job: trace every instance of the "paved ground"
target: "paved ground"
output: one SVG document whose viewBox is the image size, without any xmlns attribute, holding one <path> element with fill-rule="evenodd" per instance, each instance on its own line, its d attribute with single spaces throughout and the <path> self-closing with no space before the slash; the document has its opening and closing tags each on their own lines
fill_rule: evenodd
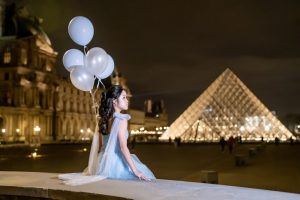
<svg viewBox="0 0 300 200">
<path fill-rule="evenodd" d="M 144 146 L 138 146 L 135 151 L 141 159 L 147 163 L 159 178 L 191 181 L 200 182 L 200 170 L 214 170 L 219 172 L 219 184 L 249 187 L 298 193 L 300 193 L 300 144 L 281 144 L 277 146 L 273 144 L 269 144 L 255 155 L 251 157 L 249 155 L 249 149 L 259 144 L 244 144 L 235 146 L 233 154 L 229 154 L 227 147 L 223 153 L 218 145 L 183 145 L 178 148 L 167 148 L 167 146 L 158 148 L 148 148 Z M 245 166 L 235 166 L 235 154 L 242 154 L 246 156 L 247 162 Z"/>
<path fill-rule="evenodd" d="M 246 188 L 209 184 L 178 181 L 163 180 L 159 179 L 151 182 L 131 181 L 109 180 L 105 180 L 79 186 L 69 186 L 61 184 L 60 180 L 57 179 L 57 174 L 51 173 L 21 172 L 10 172 L 0 171 L 0 199 L 9 198 L 8 194 L 13 195 L 26 196 L 55 199 L 141 199 L 145 200 L 149 199 L 154 200 L 186 199 L 184 200 L 195 199 L 226 200 L 253 200 L 300 200 L 300 194 L 296 194 Z M 9 199 L 17 199 L 13 197 Z M 122 197 L 120 198 L 113 198 L 115 197 Z"/>
<path fill-rule="evenodd" d="M 180 180 L 200 182 L 200 170 L 216 170 L 219 174 L 219 184 L 283 191 L 296 193 L 300 193 L 300 173 L 298 173 L 300 168 L 300 144 L 281 144 L 277 146 L 270 144 L 266 145 L 265 149 L 259 152 L 254 157 L 248 157 L 248 149 L 258 144 L 243 144 L 235 147 L 233 154 L 229 154 L 227 147 L 222 153 L 219 146 L 214 144 L 206 144 L 182 145 L 178 148 L 167 144 L 137 144 L 133 152 L 151 169 L 158 178 L 163 179 Z M 42 156 L 34 159 L 27 157 L 35 148 L 0 148 L 0 170 L 9 171 L 30 171 L 62 173 L 71 172 L 79 172 L 86 166 L 88 158 L 88 152 L 89 144 L 85 145 L 55 145 L 43 146 L 36 151 Z M 248 163 L 244 166 L 235 166 L 234 154 L 244 154 L 248 159 Z M 87 147 L 87 151 L 82 150 Z"/>
</svg>

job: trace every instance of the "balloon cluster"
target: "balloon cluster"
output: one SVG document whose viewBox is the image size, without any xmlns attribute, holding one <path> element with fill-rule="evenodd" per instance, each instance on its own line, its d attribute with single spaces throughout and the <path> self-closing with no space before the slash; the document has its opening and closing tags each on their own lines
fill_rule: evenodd
<svg viewBox="0 0 300 200">
<path fill-rule="evenodd" d="M 104 79 L 111 75 L 114 69 L 114 62 L 111 56 L 105 52 L 106 51 L 99 47 L 92 48 L 86 52 L 87 46 L 86 46 L 92 39 L 94 34 L 94 30 L 93 26 L 91 22 L 88 18 L 81 16 L 77 16 L 72 19 L 69 23 L 68 28 L 68 32 L 72 40 L 76 43 L 84 47 L 84 52 L 77 49 L 70 49 L 66 51 L 63 57 L 63 62 L 64 66 L 70 73 L 70 78 L 73 85 L 77 88 L 83 91 L 92 91 L 94 84 L 96 77 L 101 83 L 101 79 Z"/>
</svg>

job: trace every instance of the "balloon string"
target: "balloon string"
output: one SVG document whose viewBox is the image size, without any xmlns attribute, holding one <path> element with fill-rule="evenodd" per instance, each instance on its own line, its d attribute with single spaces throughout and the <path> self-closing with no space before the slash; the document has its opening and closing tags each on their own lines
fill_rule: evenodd
<svg viewBox="0 0 300 200">
<path fill-rule="evenodd" d="M 86 45 L 83 47 L 84 53 L 86 56 L 88 48 Z"/>
<path fill-rule="evenodd" d="M 99 84 L 100 82 L 104 88 L 104 92 L 106 90 L 105 85 L 100 81 L 102 80 L 98 78 L 98 81 L 96 89 L 93 91 L 94 90 L 90 90 L 90 94 L 92 98 L 92 107 L 94 110 L 96 122 L 95 128 L 95 132 L 94 132 L 95 134 L 98 130 L 98 126 L 100 118 L 99 109 L 99 102 L 98 104 L 95 97 L 98 90 Z"/>
<path fill-rule="evenodd" d="M 100 82 L 103 87 L 105 92 L 106 88 L 104 84 L 102 82 L 100 78 L 98 78 L 98 81 L 96 89 L 94 91 L 90 90 L 90 94 L 92 98 L 92 107 L 94 110 L 96 123 L 95 128 L 94 134 L 95 133 L 98 131 L 98 127 L 100 118 L 99 109 L 99 103 L 96 102 L 96 98 L 95 97 L 98 90 L 99 84 Z M 96 76 L 95 78 L 97 78 Z"/>
<path fill-rule="evenodd" d="M 98 78 L 99 82 L 98 83 L 100 82 L 102 85 L 104 89 L 105 91 L 106 89 L 106 88 L 104 84 L 102 82 L 100 78 Z"/>
<path fill-rule="evenodd" d="M 97 87 L 95 90 L 96 91 L 92 91 L 91 89 L 90 93 L 92 98 L 92 105 L 93 103 L 92 108 L 94 109 L 95 117 L 96 122 L 95 129 L 94 133 L 96 133 L 98 129 L 99 119 L 100 119 L 99 110 L 99 105 L 96 100 L 95 96 L 97 91 Z"/>
<path fill-rule="evenodd" d="M 99 87 L 100 79 L 98 79 L 97 85 L 97 89 Z"/>
</svg>

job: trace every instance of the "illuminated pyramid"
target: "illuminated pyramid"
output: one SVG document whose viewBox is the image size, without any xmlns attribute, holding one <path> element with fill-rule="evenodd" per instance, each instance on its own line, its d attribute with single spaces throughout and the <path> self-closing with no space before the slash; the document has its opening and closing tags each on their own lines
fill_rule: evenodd
<svg viewBox="0 0 300 200">
<path fill-rule="evenodd" d="M 238 137 L 245 141 L 261 141 L 262 139 L 266 141 L 273 141 L 277 136 L 282 142 L 294 136 L 288 130 L 263 104 L 243 83 L 230 69 L 226 69 L 171 125 L 167 131 L 163 133 L 160 139 L 165 140 L 171 138 L 180 137 L 182 141 L 189 142 L 203 141 L 212 142 L 218 142 L 221 136 L 227 139 L 231 136 Z"/>
</svg>

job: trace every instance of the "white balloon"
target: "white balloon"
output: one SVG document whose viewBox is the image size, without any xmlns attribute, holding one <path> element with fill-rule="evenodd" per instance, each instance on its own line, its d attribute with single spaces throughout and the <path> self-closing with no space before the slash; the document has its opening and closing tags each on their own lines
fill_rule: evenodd
<svg viewBox="0 0 300 200">
<path fill-rule="evenodd" d="M 78 89 L 82 90 L 83 91 L 89 91 L 93 88 L 94 82 L 94 76 L 88 72 L 87 72 L 85 67 L 83 66 L 76 66 L 71 70 L 70 77 L 71 81 L 74 86 Z"/>
<path fill-rule="evenodd" d="M 101 48 L 97 47 L 94 47 L 87 52 L 85 59 L 85 64 L 87 71 L 96 76 L 100 74 L 105 71 L 107 65 L 108 59 L 107 53 Z"/>
<path fill-rule="evenodd" d="M 63 64 L 66 69 L 70 72 L 74 66 L 83 65 L 84 65 L 84 54 L 79 50 L 75 49 L 71 49 L 67 51 L 66 51 L 63 57 Z"/>
<path fill-rule="evenodd" d="M 78 17 L 74 17 L 69 23 L 68 28 L 68 32 L 72 40 L 76 43 L 84 46 L 88 44 L 92 39 L 94 34 L 94 28 L 91 22 L 88 18 L 81 16 L 76 16 Z"/>
<path fill-rule="evenodd" d="M 104 79 L 111 75 L 114 69 L 114 62 L 112 58 L 109 54 L 107 54 L 108 58 L 108 61 L 105 71 L 103 72 L 98 76 L 97 77 L 101 79 Z"/>
</svg>

